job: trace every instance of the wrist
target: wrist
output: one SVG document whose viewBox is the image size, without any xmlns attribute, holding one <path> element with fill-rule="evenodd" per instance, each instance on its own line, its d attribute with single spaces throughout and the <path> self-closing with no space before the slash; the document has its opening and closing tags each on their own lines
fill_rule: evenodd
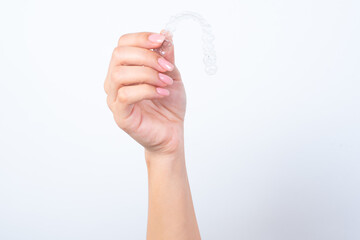
<svg viewBox="0 0 360 240">
<path fill-rule="evenodd" d="M 149 179 L 158 178 L 162 179 L 163 181 L 167 182 L 171 179 L 182 179 L 181 182 L 186 178 L 187 174 L 185 160 L 185 153 L 183 147 L 179 147 L 175 151 L 170 153 L 156 152 L 152 152 L 145 150 L 145 158 L 147 166 L 148 174 Z"/>
<path fill-rule="evenodd" d="M 184 161 L 185 159 L 185 154 L 184 143 L 182 139 L 177 145 L 170 148 L 166 150 L 153 151 L 146 149 L 145 150 L 145 159 L 148 166 L 151 164 L 155 165 L 160 164 L 162 165 L 167 164 L 171 164 L 175 162 Z"/>
<path fill-rule="evenodd" d="M 178 161 L 184 158 L 184 131 L 183 126 L 179 127 L 174 127 L 169 135 L 167 135 L 171 137 L 162 144 L 157 146 L 153 146 L 150 148 L 146 148 L 145 146 L 145 159 L 147 163 L 154 162 L 169 162 Z"/>
</svg>

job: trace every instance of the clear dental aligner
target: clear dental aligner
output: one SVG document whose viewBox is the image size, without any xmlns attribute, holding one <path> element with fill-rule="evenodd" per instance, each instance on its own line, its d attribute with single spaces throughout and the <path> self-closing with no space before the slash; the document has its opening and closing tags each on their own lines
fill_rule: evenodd
<svg viewBox="0 0 360 240">
<path fill-rule="evenodd" d="M 171 17 L 169 21 L 164 29 L 161 33 L 167 36 L 164 41 L 161 47 L 154 50 L 163 56 L 166 52 L 166 51 L 172 44 L 170 36 L 175 32 L 178 23 L 183 20 L 188 19 L 194 20 L 194 21 L 199 23 L 201 27 L 202 32 L 203 50 L 204 55 L 203 60 L 205 67 L 205 72 L 209 75 L 213 75 L 217 72 L 216 59 L 216 55 L 213 42 L 215 38 L 211 30 L 211 26 L 207 23 L 203 17 L 196 13 L 192 12 L 186 11 Z"/>
</svg>

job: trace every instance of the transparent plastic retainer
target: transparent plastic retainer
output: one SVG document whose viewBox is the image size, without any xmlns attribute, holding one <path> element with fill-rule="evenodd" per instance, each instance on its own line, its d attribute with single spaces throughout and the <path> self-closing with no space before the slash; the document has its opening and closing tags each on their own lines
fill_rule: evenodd
<svg viewBox="0 0 360 240">
<path fill-rule="evenodd" d="M 192 12 L 186 11 L 171 17 L 164 29 L 161 33 L 166 36 L 164 41 L 162 45 L 158 48 L 153 50 L 164 56 L 167 51 L 172 45 L 172 36 L 176 29 L 178 23 L 183 20 L 187 19 L 191 19 L 200 24 L 202 32 L 203 50 L 204 55 L 203 60 L 205 67 L 205 72 L 209 75 L 213 75 L 217 72 L 216 59 L 216 54 L 213 42 L 215 38 L 211 30 L 211 26 L 207 23 L 203 17 L 196 13 Z"/>
</svg>

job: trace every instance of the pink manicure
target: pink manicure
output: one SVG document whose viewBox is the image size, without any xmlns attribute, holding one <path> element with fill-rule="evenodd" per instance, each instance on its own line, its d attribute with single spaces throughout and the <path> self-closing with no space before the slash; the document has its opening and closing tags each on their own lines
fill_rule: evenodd
<svg viewBox="0 0 360 240">
<path fill-rule="evenodd" d="M 169 90 L 162 88 L 157 87 L 156 89 L 159 94 L 161 95 L 168 96 L 170 94 Z"/>
<path fill-rule="evenodd" d="M 174 65 L 163 58 L 159 58 L 158 61 L 158 62 L 160 65 L 160 66 L 169 71 L 172 71 L 174 69 Z"/>
<path fill-rule="evenodd" d="M 165 37 L 164 35 L 160 34 L 152 34 L 148 36 L 149 41 L 150 41 L 154 43 L 162 43 L 164 41 Z"/>
<path fill-rule="evenodd" d="M 173 79 L 170 77 L 164 74 L 160 73 L 159 72 L 159 77 L 161 81 L 162 81 L 168 85 L 172 85 L 173 83 Z"/>
</svg>

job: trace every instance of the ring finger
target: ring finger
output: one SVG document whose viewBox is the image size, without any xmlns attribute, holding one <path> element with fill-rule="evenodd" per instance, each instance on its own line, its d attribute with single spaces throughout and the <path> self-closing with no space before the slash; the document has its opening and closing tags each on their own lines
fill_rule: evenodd
<svg viewBox="0 0 360 240">
<path fill-rule="evenodd" d="M 123 86 L 142 84 L 148 84 L 159 87 L 164 87 L 172 84 L 174 79 L 162 73 L 160 73 L 152 68 L 143 66 L 118 66 L 113 69 L 111 76 L 110 83 L 110 89 L 109 93 L 111 101 L 115 101 L 117 96 L 118 90 Z"/>
</svg>

